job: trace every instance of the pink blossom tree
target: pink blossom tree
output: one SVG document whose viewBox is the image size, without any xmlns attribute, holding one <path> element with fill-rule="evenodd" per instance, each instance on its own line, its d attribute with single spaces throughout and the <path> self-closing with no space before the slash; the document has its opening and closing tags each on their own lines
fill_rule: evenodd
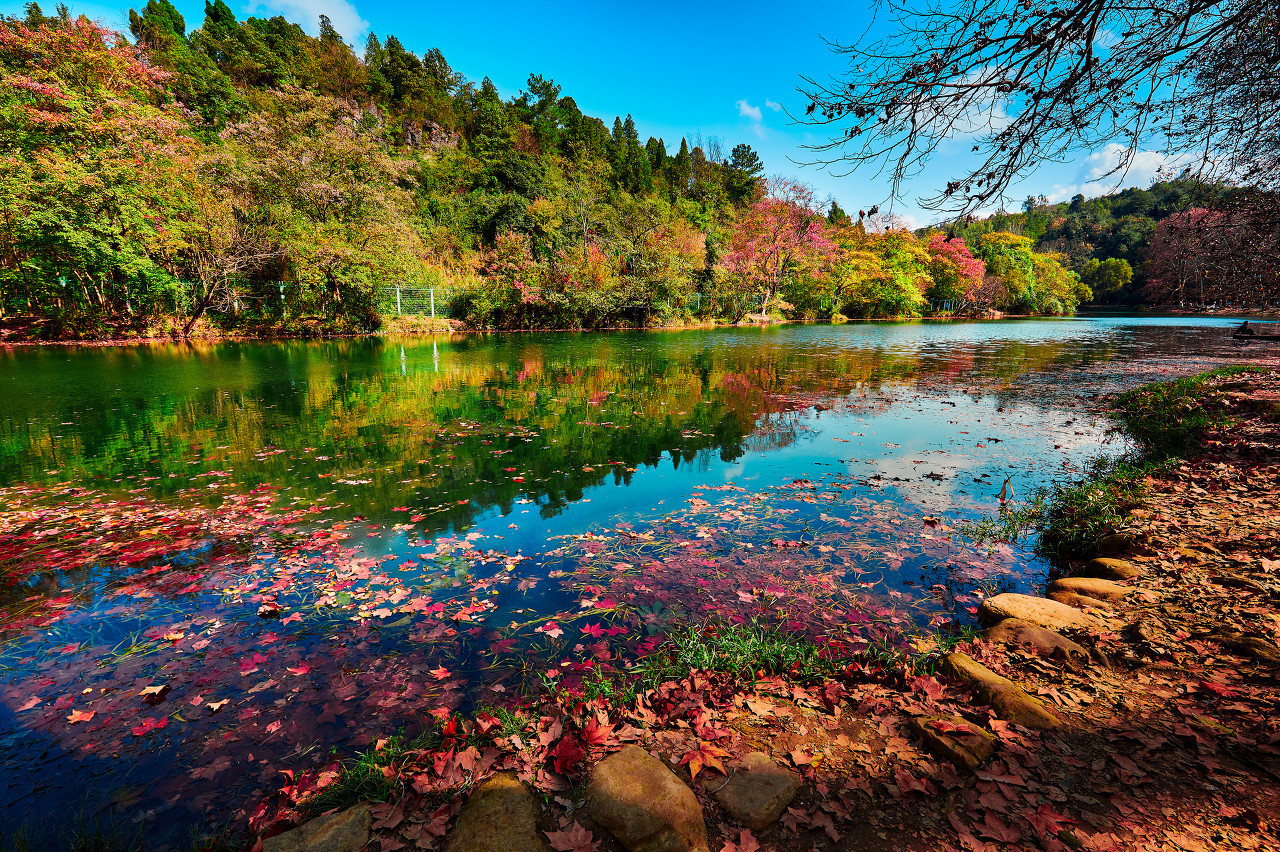
<svg viewBox="0 0 1280 852">
<path fill-rule="evenodd" d="M 762 299 L 760 310 L 764 314 L 785 280 L 830 260 L 836 248 L 826 234 L 823 219 L 812 188 L 787 178 L 773 177 L 766 181 L 764 195 L 748 207 L 739 218 L 730 237 L 724 266 L 746 292 L 760 293 Z"/>
<path fill-rule="evenodd" d="M 958 238 L 947 239 L 942 233 L 934 233 L 926 246 L 930 257 L 929 270 L 933 283 L 926 295 L 931 300 L 971 301 L 982 284 L 986 270 L 984 262 L 973 256 L 965 242 Z"/>
</svg>

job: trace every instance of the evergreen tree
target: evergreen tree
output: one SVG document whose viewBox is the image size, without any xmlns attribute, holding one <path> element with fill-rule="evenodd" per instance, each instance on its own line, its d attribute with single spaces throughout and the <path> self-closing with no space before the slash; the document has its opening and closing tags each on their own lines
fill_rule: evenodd
<svg viewBox="0 0 1280 852">
<path fill-rule="evenodd" d="M 134 10 L 129 11 L 130 30 L 139 45 L 147 48 L 151 61 L 175 75 L 169 86 L 177 102 L 201 116 L 206 126 L 216 131 L 245 112 L 246 105 L 227 77 L 206 54 L 192 50 L 185 33 L 185 19 L 168 0 L 149 0 L 141 13 Z M 38 14 L 40 7 L 30 4 Z"/>
<path fill-rule="evenodd" d="M 735 146 L 732 150 L 727 169 L 725 188 L 730 199 L 736 203 L 746 202 L 754 197 L 763 175 L 764 167 L 758 155 L 749 145 L 743 143 Z"/>
<path fill-rule="evenodd" d="M 686 139 L 682 138 L 679 151 L 670 169 L 671 183 L 677 197 L 688 195 L 693 171 L 693 162 Z"/>
<path fill-rule="evenodd" d="M 650 137 L 646 144 L 646 151 L 650 164 L 651 171 L 654 176 L 661 174 L 665 167 L 668 158 L 665 143 L 659 138 Z"/>
<path fill-rule="evenodd" d="M 364 53 L 364 61 L 367 71 L 367 79 L 366 90 L 369 95 L 376 103 L 385 104 L 389 103 L 393 95 L 393 90 L 389 81 L 385 75 L 385 71 L 387 64 L 387 54 L 377 36 L 371 32 L 367 38 Z"/>
</svg>

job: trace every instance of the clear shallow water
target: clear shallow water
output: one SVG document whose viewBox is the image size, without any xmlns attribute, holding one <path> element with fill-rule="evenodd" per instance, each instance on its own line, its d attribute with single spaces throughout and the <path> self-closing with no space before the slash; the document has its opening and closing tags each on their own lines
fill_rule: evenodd
<svg viewBox="0 0 1280 852">
<path fill-rule="evenodd" d="M 1108 450 L 1097 395 L 1165 376 L 1271 357 L 1276 348 L 1230 342 L 1231 319 L 1119 318 L 818 326 L 660 333 L 472 337 L 454 342 L 376 340 L 0 350 L 0 507 L 9 512 L 53 498 L 90 524 L 118 500 L 198 519 L 201 510 L 242 525 L 238 547 L 204 535 L 136 563 L 116 550 L 82 570 L 26 572 L 5 590 L 0 663 L 1 827 L 85 807 L 176 823 L 204 814 L 219 820 L 274 789 L 279 768 L 315 765 L 333 745 L 346 752 L 438 712 L 512 700 L 548 677 L 573 685 L 596 663 L 621 666 L 650 650 L 668 625 L 694 619 L 774 618 L 817 637 L 857 643 L 875 634 L 967 621 L 983 593 L 1035 587 L 1047 567 L 1020 550 L 973 551 L 949 534 L 956 520 L 993 510 L 1006 477 L 1022 493 Z M 267 518 L 300 506 L 318 511 L 292 519 L 288 540 L 261 535 Z M 97 497 L 32 492 L 69 483 L 93 489 Z M 44 601 L 57 617 L 32 620 Z"/>
</svg>

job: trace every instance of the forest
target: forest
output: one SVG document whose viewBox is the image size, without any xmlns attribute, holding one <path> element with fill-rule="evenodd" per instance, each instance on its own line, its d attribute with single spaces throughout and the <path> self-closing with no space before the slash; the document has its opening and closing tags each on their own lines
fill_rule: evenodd
<svg viewBox="0 0 1280 852">
<path fill-rule="evenodd" d="M 1010 232 L 1031 238 L 1035 251 L 1056 256 L 1091 289 L 1093 302 L 1101 305 L 1210 306 L 1256 308 L 1280 306 L 1280 231 L 1277 227 L 1278 200 L 1273 193 L 1247 191 L 1222 183 L 1209 183 L 1183 175 L 1175 179 L 1155 181 L 1148 189 L 1132 188 L 1090 200 L 1078 194 L 1068 202 L 1052 204 L 1043 196 L 1026 198 L 1021 211 L 959 221 L 950 230 L 971 244 L 989 232 Z"/>
<path fill-rule="evenodd" d="M 468 81 L 436 50 L 414 55 L 393 35 L 370 35 L 359 53 L 322 17 L 315 38 L 284 17 L 238 19 L 223 0 L 207 3 L 203 23 L 193 30 L 168 0 L 150 0 L 130 15 L 130 34 L 115 33 L 62 6 L 51 16 L 29 3 L 24 17 L 0 19 L 0 159 L 0 320 L 9 335 L 37 339 L 367 332 L 402 312 L 401 294 L 429 294 L 431 314 L 473 329 L 644 327 L 717 322 L 909 317 L 922 315 L 1069 314 L 1085 302 L 1199 302 L 1228 299 L 1213 263 L 1187 263 L 1185 246 L 1198 240 L 1203 254 L 1238 260 L 1241 239 L 1263 242 L 1247 222 L 1195 206 L 1202 188 L 1187 180 L 1059 206 L 1029 198 L 1023 212 L 960 220 L 914 231 L 873 205 L 853 217 L 797 180 L 771 175 L 749 144 L 729 145 L 719 138 L 641 139 L 631 116 L 588 117 L 554 81 L 534 73 L 517 96 L 504 100 L 491 80 Z M 1276 273 L 1235 270 L 1236 278 Z"/>
<path fill-rule="evenodd" d="M 0 155 L 6 165 L 0 183 L 0 308 L 8 325 L 26 322 L 32 337 L 181 336 L 258 328 L 355 332 L 376 329 L 395 311 L 394 288 L 430 288 L 437 311 L 473 328 L 637 327 L 757 319 L 915 316 L 940 306 L 959 312 L 1069 313 L 1089 295 L 1076 276 L 1018 235 L 983 236 L 967 243 L 935 232 L 911 233 L 881 214 L 852 218 L 799 182 L 766 174 L 753 148 L 711 139 L 641 140 L 630 115 L 607 122 L 585 114 L 553 81 L 532 73 L 518 96 L 504 100 L 491 80 L 463 80 L 438 50 L 412 54 L 396 37 L 371 35 L 359 54 L 322 17 L 317 38 L 283 17 L 238 19 L 223 0 L 209 3 L 201 26 L 192 30 L 168 0 L 151 0 L 131 13 L 128 37 L 60 9 L 52 16 L 30 3 L 24 17 L 0 21 Z"/>
</svg>

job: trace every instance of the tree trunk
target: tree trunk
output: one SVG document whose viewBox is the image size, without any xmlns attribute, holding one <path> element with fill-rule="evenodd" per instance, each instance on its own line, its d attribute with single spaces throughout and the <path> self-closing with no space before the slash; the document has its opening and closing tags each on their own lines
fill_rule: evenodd
<svg viewBox="0 0 1280 852">
<path fill-rule="evenodd" d="M 205 288 L 203 296 L 198 302 L 190 317 L 184 325 L 180 335 L 184 338 L 188 337 L 194 325 L 203 314 L 212 300 L 214 292 L 214 287 L 209 286 Z"/>
</svg>

